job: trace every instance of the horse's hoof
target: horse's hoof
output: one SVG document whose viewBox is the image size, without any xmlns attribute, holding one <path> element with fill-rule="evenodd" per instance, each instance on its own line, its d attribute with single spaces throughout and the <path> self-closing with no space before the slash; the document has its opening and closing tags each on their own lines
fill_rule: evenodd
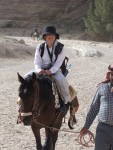
<svg viewBox="0 0 113 150">
<path fill-rule="evenodd" d="M 70 121 L 68 121 L 68 125 L 71 130 L 74 129 L 72 126 Z"/>
<path fill-rule="evenodd" d="M 78 123 L 77 122 L 75 116 L 73 116 L 73 117 L 69 119 L 68 124 L 68 125 L 70 129 L 74 129 L 73 125 L 74 127 L 74 124 Z"/>
</svg>

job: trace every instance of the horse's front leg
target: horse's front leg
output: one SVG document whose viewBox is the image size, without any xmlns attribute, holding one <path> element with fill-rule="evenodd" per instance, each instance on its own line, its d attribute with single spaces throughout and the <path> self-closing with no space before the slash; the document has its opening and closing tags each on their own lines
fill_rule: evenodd
<svg viewBox="0 0 113 150">
<path fill-rule="evenodd" d="M 42 150 L 41 140 L 40 136 L 40 132 L 36 137 L 35 135 L 36 143 L 36 149 L 38 150 Z"/>
<path fill-rule="evenodd" d="M 53 131 L 52 137 L 53 143 L 53 150 L 55 150 L 55 145 L 58 138 L 58 132 L 60 131 L 56 130 L 58 131 Z M 55 122 L 54 127 L 60 130 L 62 123 L 62 117 L 59 117 L 57 122 Z"/>
<path fill-rule="evenodd" d="M 52 134 L 53 134 L 51 130 L 46 128 L 45 129 L 46 138 L 45 143 L 43 147 L 43 150 L 53 150 L 53 145 Z"/>
<path fill-rule="evenodd" d="M 58 138 L 58 131 L 54 131 L 53 134 L 53 150 L 55 150 L 55 145 Z"/>
<path fill-rule="evenodd" d="M 36 149 L 38 150 L 42 150 L 41 139 L 40 134 L 40 130 L 37 126 L 33 125 L 31 127 L 35 137 L 36 143 Z"/>
</svg>

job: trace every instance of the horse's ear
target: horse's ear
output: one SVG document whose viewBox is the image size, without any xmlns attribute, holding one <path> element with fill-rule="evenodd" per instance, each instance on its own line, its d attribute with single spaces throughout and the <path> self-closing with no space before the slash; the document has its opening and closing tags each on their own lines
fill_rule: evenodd
<svg viewBox="0 0 113 150">
<path fill-rule="evenodd" d="M 19 73 L 17 73 L 18 77 L 18 79 L 21 83 L 25 83 L 24 82 L 23 76 L 22 78 Z"/>
<path fill-rule="evenodd" d="M 36 79 L 36 73 L 33 72 L 32 76 L 32 80 L 35 81 Z"/>
<path fill-rule="evenodd" d="M 38 83 L 36 79 L 36 73 L 33 72 L 32 76 L 33 86 L 35 87 Z"/>
</svg>

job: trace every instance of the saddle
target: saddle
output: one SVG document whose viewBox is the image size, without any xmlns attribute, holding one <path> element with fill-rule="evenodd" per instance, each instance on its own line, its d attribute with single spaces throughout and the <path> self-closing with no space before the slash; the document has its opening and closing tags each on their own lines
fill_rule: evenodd
<svg viewBox="0 0 113 150">
<path fill-rule="evenodd" d="M 55 107 L 56 109 L 60 108 L 61 103 L 62 103 L 64 98 L 63 97 L 60 89 L 57 83 L 54 78 L 54 77 L 51 78 L 52 84 L 53 93 L 55 96 Z M 77 93 L 74 88 L 70 85 L 69 88 L 69 93 L 71 98 L 71 102 L 72 106 L 70 107 L 77 107 L 78 109 L 79 103 L 78 105 Z"/>
<path fill-rule="evenodd" d="M 69 93 L 71 97 L 71 101 L 75 98 L 77 94 L 73 87 L 70 85 L 69 88 Z"/>
</svg>

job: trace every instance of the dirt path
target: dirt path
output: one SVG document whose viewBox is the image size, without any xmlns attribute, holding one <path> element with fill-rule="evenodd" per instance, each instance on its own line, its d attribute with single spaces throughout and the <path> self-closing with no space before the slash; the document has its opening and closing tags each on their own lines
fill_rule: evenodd
<svg viewBox="0 0 113 150">
<path fill-rule="evenodd" d="M 18 96 L 18 91 L 19 83 L 17 79 L 17 72 L 19 72 L 22 76 L 26 73 L 34 68 L 33 59 L 33 57 L 26 57 L 28 58 L 20 59 L 16 58 L 12 59 L 13 58 L 7 59 L 9 58 L 0 59 L 0 149 L 3 150 L 35 150 L 35 140 L 31 130 L 30 127 L 26 127 L 21 124 L 22 125 L 17 125 L 16 123 L 18 112 L 17 114 L 17 109 L 16 100 Z M 88 57 L 81 57 L 77 56 L 74 49 L 70 49 L 68 48 L 67 50 L 69 55 L 71 56 L 71 60 L 70 62 L 72 65 L 72 69 L 70 73 L 67 78 L 68 78 L 70 84 L 74 86 L 77 90 L 80 106 L 79 110 L 76 116 L 78 121 L 77 125 L 75 125 L 75 127 L 74 131 L 79 131 L 83 125 L 84 123 L 86 114 L 93 94 L 96 89 L 95 86 L 96 88 L 97 83 L 101 81 L 105 72 L 105 68 L 107 67 L 110 62 L 111 64 L 110 59 L 106 58 L 105 62 L 103 58 L 95 57 L 96 58 Z M 85 148 L 77 144 L 76 140 L 77 136 L 76 134 L 61 132 L 59 133 L 59 138 L 56 145 L 56 150 L 87 150 L 87 148 Z M 93 125 L 92 125 L 91 129 L 95 134 L 95 129 L 97 124 L 97 120 L 95 120 Z M 62 128 L 66 128 L 68 129 L 67 123 L 63 124 Z M 43 139 L 44 139 L 43 130 L 42 132 Z M 89 148 L 89 150 L 92 150 L 92 148 Z M 68 119 L 68 114 L 67 117 Z"/>
</svg>

